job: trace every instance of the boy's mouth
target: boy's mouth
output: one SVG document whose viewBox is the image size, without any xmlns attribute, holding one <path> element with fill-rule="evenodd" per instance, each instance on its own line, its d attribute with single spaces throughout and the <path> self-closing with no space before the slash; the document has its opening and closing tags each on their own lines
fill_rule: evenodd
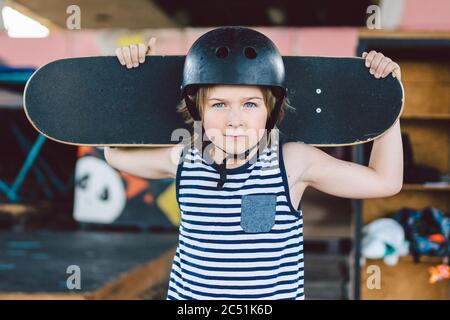
<svg viewBox="0 0 450 320">
<path fill-rule="evenodd" d="M 242 135 L 224 135 L 228 138 L 237 140 L 239 138 L 245 137 Z"/>
</svg>

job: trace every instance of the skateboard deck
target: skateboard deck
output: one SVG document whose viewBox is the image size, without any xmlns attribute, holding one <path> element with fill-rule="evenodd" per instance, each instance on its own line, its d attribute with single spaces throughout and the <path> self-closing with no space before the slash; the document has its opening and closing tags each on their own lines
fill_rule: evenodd
<svg viewBox="0 0 450 320">
<path fill-rule="evenodd" d="M 99 56 L 56 60 L 38 69 L 27 82 L 24 94 L 24 107 L 26 115 L 36 130 L 49 138 L 65 144 L 103 146 L 160 146 L 177 144 L 180 140 L 171 136 L 175 129 L 189 129 L 176 109 L 180 101 L 180 87 L 185 56 L 147 56 L 145 63 L 134 69 L 128 69 L 120 64 L 115 56 Z M 391 76 L 377 80 L 365 66 L 363 58 L 345 57 L 283 56 L 290 105 L 296 110 L 287 112 L 279 128 L 286 141 L 298 141 L 317 146 L 351 145 L 370 141 L 380 136 L 392 126 L 400 116 L 403 108 L 403 88 L 401 82 Z"/>
</svg>

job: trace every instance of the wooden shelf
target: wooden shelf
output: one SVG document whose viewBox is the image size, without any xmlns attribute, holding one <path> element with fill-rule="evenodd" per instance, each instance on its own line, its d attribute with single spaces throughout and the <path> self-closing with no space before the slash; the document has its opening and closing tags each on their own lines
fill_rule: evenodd
<svg viewBox="0 0 450 320">
<path fill-rule="evenodd" d="M 443 120 L 445 121 L 450 120 L 450 114 L 410 114 L 406 115 L 402 115 L 400 119 L 403 120 Z"/>
<path fill-rule="evenodd" d="M 420 184 L 404 184 L 402 190 L 407 191 L 450 191 L 450 185 L 448 184 L 447 184 L 444 186 L 436 186 Z"/>
<path fill-rule="evenodd" d="M 450 47 L 450 32 L 393 32 L 360 30 L 358 52 L 374 49 L 383 52 L 400 65 L 402 70 L 402 80 L 405 96 L 404 111 L 400 118 L 402 134 L 407 136 L 412 150 L 414 163 L 424 165 L 435 169 L 442 174 L 450 171 L 450 61 L 449 57 Z M 450 281 L 444 281 L 434 284 L 429 283 L 429 267 L 442 263 L 442 259 L 425 257 L 420 263 L 414 263 L 412 257 L 403 257 L 396 266 L 386 266 L 382 260 L 367 260 L 360 270 L 355 270 L 355 274 L 360 275 L 360 290 L 362 299 L 450 299 Z M 363 199 L 361 206 L 362 225 L 384 217 L 390 217 L 403 208 L 413 208 L 419 210 L 429 207 L 435 207 L 447 214 L 450 212 L 450 185 L 442 183 L 438 184 L 418 184 L 404 183 L 402 191 L 395 195 L 383 198 Z M 381 289 L 375 290 L 366 285 L 371 279 L 371 274 L 366 271 L 369 265 L 379 266 L 381 274 Z M 359 225 L 357 230 L 361 230 Z"/>
<path fill-rule="evenodd" d="M 404 30 L 400 31 L 396 30 L 383 30 L 385 29 L 377 30 L 370 30 L 366 28 L 359 28 L 358 31 L 359 37 L 362 39 L 366 38 L 369 39 L 373 38 L 396 39 L 403 39 L 407 38 L 412 39 L 450 39 L 450 32 L 446 31 L 410 30 Z"/>
<path fill-rule="evenodd" d="M 411 256 L 400 257 L 398 264 L 394 266 L 388 266 L 381 260 L 366 260 L 366 264 L 361 267 L 361 281 L 362 299 L 418 299 L 422 300 L 426 299 L 447 300 L 450 298 L 450 281 L 446 280 L 431 284 L 429 282 L 430 275 L 429 268 L 442 263 L 442 258 L 436 257 L 421 257 L 420 262 L 416 264 Z M 381 288 L 370 289 L 366 284 L 372 282 L 369 277 L 373 276 L 373 266 L 377 266 L 380 271 Z M 372 265 L 372 269 L 367 268 Z"/>
</svg>

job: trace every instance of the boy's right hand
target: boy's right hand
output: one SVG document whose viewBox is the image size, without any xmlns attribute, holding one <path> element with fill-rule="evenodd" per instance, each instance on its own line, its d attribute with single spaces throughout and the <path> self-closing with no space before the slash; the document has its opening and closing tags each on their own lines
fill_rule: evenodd
<svg viewBox="0 0 450 320">
<path fill-rule="evenodd" d="M 128 69 L 139 66 L 139 63 L 144 63 L 146 54 L 152 55 L 156 55 L 156 38 L 152 37 L 148 42 L 148 44 L 146 45 L 142 43 L 121 47 L 117 48 L 115 52 L 120 63 L 124 66 L 126 65 Z"/>
</svg>

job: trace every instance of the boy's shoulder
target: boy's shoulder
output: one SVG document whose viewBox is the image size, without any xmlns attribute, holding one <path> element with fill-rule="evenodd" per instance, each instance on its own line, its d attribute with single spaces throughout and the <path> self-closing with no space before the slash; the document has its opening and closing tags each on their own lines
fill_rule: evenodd
<svg viewBox="0 0 450 320">
<path fill-rule="evenodd" d="M 284 164 L 286 171 L 287 175 L 291 177 L 295 182 L 301 176 L 308 163 L 308 159 L 307 159 L 309 152 L 313 146 L 306 144 L 302 142 L 285 142 L 282 146 Z"/>
<path fill-rule="evenodd" d="M 282 144 L 283 157 L 287 160 L 291 159 L 292 158 L 298 158 L 308 145 L 304 143 L 300 142 L 287 142 Z"/>
</svg>

